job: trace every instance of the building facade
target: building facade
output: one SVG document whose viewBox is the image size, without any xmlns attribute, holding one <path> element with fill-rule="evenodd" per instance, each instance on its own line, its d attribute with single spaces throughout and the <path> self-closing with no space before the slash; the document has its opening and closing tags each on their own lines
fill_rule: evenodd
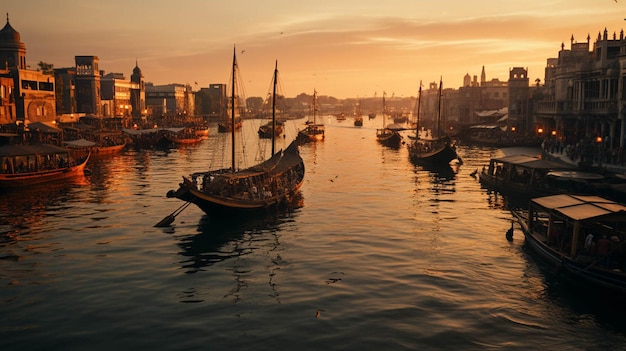
<svg viewBox="0 0 626 351">
<path fill-rule="evenodd" d="M 55 87 L 54 77 L 52 73 L 29 69 L 26 62 L 26 46 L 21 40 L 20 34 L 11 26 L 7 14 L 7 21 L 0 33 L 0 101 L 2 105 L 0 109 L 0 124 L 11 124 L 33 122 L 45 122 L 54 121 L 56 116 Z"/>
<path fill-rule="evenodd" d="M 149 82 L 145 84 L 146 89 L 145 94 L 147 114 L 154 117 L 160 116 L 165 117 L 193 116 L 195 108 L 195 101 L 194 94 L 190 85 L 186 84 L 179 84 L 155 85 Z"/>
<path fill-rule="evenodd" d="M 604 33 L 599 33 L 593 45 L 588 34 L 586 42 L 578 43 L 571 36 L 569 49 L 563 42 L 557 58 L 548 58 L 545 73 L 545 84 L 535 102 L 534 116 L 537 127 L 570 144 L 583 139 L 594 140 L 610 148 L 623 147 L 626 136 L 626 123 L 624 123 L 624 112 L 626 97 L 624 86 L 626 82 L 626 41 L 622 30 L 618 38 L 615 32 L 611 37 L 605 28 Z"/>
</svg>

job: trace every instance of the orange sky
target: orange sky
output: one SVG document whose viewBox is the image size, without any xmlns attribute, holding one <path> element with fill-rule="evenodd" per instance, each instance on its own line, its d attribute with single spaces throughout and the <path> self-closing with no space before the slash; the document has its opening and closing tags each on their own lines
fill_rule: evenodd
<svg viewBox="0 0 626 351">
<path fill-rule="evenodd" d="M 578 42 L 585 42 L 588 34 L 594 39 L 606 28 L 611 36 L 625 28 L 626 0 L 537 0 L 515 1 L 489 0 L 333 0 L 300 1 L 296 0 L 232 0 L 226 1 L 192 0 L 169 1 L 163 0 L 21 0 L 2 5 L 4 12 L 8 12 L 11 25 L 19 32 L 27 48 L 27 62 L 34 70 L 40 60 L 59 68 L 73 66 L 75 55 L 94 55 L 100 57 L 100 69 L 130 75 L 137 59 L 146 80 L 156 84 L 191 83 L 195 90 L 213 83 L 228 83 L 233 46 L 237 47 L 239 64 L 247 96 L 264 96 L 268 93 L 275 60 L 278 60 L 283 92 L 288 96 L 312 92 L 314 88 L 321 94 L 344 98 L 372 96 L 385 90 L 388 95 L 416 96 L 420 79 L 426 84 L 443 78 L 444 87 L 459 88 L 465 74 L 480 76 L 481 68 L 485 66 L 487 79 L 507 80 L 510 67 L 528 67 L 530 80 L 543 79 L 546 59 L 557 56 L 563 41 L 568 49 L 571 35 Z"/>
</svg>

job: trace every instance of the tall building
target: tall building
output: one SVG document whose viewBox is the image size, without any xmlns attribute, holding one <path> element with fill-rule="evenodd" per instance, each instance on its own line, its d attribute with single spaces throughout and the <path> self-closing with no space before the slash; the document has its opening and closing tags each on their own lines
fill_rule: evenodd
<svg viewBox="0 0 626 351">
<path fill-rule="evenodd" d="M 147 112 L 146 107 L 146 101 L 145 86 L 144 77 L 139 67 L 137 61 L 133 71 L 131 78 L 130 103 L 132 107 L 131 114 L 134 119 L 140 119 L 145 118 Z"/>
<path fill-rule="evenodd" d="M 99 67 L 99 58 L 96 56 L 75 56 L 75 66 L 76 70 L 75 81 L 76 103 L 77 111 L 79 113 L 92 114 L 99 115 L 101 87 L 101 77 Z"/>
<path fill-rule="evenodd" d="M 528 69 L 521 67 L 515 67 L 509 70 L 508 91 L 509 95 L 508 108 L 508 125 L 515 127 L 517 131 L 524 135 L 534 135 L 534 126 L 530 118 L 531 114 L 530 113 L 530 91 L 528 73 Z"/>
<path fill-rule="evenodd" d="M 536 107 L 534 113 L 537 127 L 558 137 L 563 139 L 568 143 L 575 143 L 584 138 L 604 143 L 609 147 L 623 147 L 626 136 L 626 123 L 624 123 L 624 112 L 626 101 L 626 95 L 624 87 L 626 83 L 626 41 L 622 30 L 618 38 L 615 32 L 611 37 L 606 29 L 599 34 L 592 45 L 589 34 L 584 42 L 578 43 L 571 36 L 569 49 L 563 42 L 557 58 L 548 58 L 545 73 L 545 84 L 541 89 L 541 93 L 535 102 Z"/>
<path fill-rule="evenodd" d="M 21 36 L 11 25 L 7 14 L 7 21 L 0 33 L 0 101 L 2 105 L 0 109 L 0 124 L 15 124 L 19 122 L 39 122 L 54 121 L 56 116 L 55 99 L 55 84 L 52 72 L 32 70 L 28 69 L 26 61 L 26 46 L 21 40 Z"/>
<path fill-rule="evenodd" d="M 195 105 L 193 93 L 190 85 L 186 84 L 178 84 L 174 83 L 165 85 L 155 85 L 151 83 L 146 83 L 146 88 L 145 92 L 146 100 L 146 107 L 150 116 L 164 116 L 168 117 L 187 116 L 192 116 L 194 113 L 194 107 Z"/>
</svg>

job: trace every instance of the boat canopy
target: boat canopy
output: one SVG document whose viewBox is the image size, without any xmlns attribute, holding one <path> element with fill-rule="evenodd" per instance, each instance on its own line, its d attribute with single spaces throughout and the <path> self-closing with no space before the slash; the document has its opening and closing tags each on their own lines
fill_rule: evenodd
<svg viewBox="0 0 626 351">
<path fill-rule="evenodd" d="M 570 169 L 574 168 L 574 166 L 561 162 L 551 161 L 530 156 L 522 155 L 515 155 L 513 156 L 508 156 L 497 158 L 493 158 L 492 162 L 508 164 L 529 168 L 542 169 Z"/>
<path fill-rule="evenodd" d="M 42 154 L 59 154 L 68 153 L 68 150 L 64 148 L 50 144 L 23 145 L 17 144 L 9 144 L 11 145 L 0 146 L 0 156 L 6 157 L 7 156 L 22 156 Z"/>
<path fill-rule="evenodd" d="M 559 213 L 564 216 L 577 221 L 581 221 L 593 219 L 601 219 L 604 221 L 626 221 L 626 206 L 613 201 L 596 196 L 585 196 L 562 194 L 533 199 L 531 202 L 549 211 Z"/>
<path fill-rule="evenodd" d="M 72 147 L 89 147 L 94 146 L 97 144 L 96 143 L 82 138 L 81 139 L 69 141 L 66 141 L 65 144 Z"/>
</svg>

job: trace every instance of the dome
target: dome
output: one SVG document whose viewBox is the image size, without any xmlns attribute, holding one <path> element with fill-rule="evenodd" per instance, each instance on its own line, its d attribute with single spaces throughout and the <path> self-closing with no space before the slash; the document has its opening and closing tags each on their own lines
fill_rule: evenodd
<svg viewBox="0 0 626 351">
<path fill-rule="evenodd" d="M 136 67 L 133 70 L 133 74 L 136 75 L 141 75 L 141 70 L 138 66 L 134 66 Z"/>
<path fill-rule="evenodd" d="M 8 15 L 7 16 L 7 20 L 6 24 L 2 30 L 0 30 L 0 42 L 5 42 L 20 43 L 21 41 L 21 37 L 19 33 L 11 26 L 9 22 Z"/>
</svg>

